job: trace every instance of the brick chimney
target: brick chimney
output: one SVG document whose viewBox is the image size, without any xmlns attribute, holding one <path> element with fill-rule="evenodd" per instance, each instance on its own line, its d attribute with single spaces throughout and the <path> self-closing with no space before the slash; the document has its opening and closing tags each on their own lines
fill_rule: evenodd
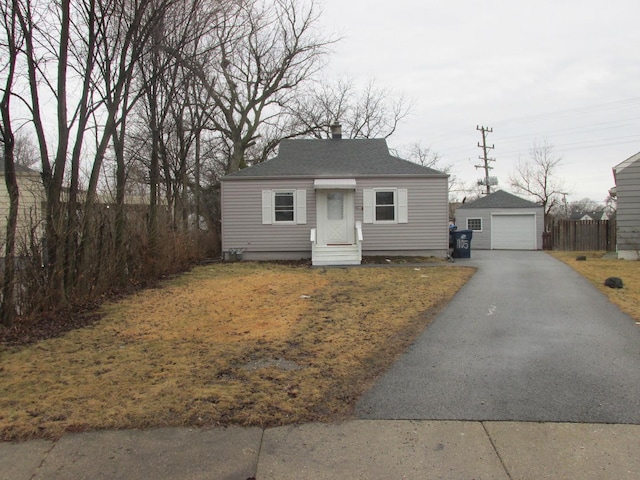
<svg viewBox="0 0 640 480">
<path fill-rule="evenodd" d="M 330 129 L 331 129 L 332 138 L 336 140 L 341 139 L 342 139 L 342 133 L 341 124 L 337 122 L 336 122 L 331 125 Z"/>
</svg>

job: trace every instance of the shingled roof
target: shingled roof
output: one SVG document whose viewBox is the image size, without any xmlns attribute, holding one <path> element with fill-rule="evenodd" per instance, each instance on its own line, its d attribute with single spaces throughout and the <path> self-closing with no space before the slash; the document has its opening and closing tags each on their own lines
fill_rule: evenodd
<svg viewBox="0 0 640 480">
<path fill-rule="evenodd" d="M 225 176 L 224 180 L 248 178 L 298 177 L 351 177 L 374 176 L 448 176 L 443 173 L 391 155 L 384 139 L 289 139 L 281 141 L 278 155 L 270 160 Z"/>
<path fill-rule="evenodd" d="M 489 209 L 490 208 L 539 208 L 540 205 L 530 201 L 523 199 L 505 191 L 499 190 L 470 203 L 461 205 L 458 209 L 477 208 Z"/>
</svg>

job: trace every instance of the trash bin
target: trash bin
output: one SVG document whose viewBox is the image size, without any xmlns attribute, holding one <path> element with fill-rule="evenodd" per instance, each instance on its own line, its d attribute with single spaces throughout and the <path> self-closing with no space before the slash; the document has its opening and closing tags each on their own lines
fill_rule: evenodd
<svg viewBox="0 0 640 480">
<path fill-rule="evenodd" d="M 471 241 L 473 234 L 473 230 L 457 230 L 451 232 L 450 235 L 451 236 L 450 241 L 453 245 L 453 251 L 452 256 L 455 258 L 470 258 L 471 250 Z"/>
</svg>

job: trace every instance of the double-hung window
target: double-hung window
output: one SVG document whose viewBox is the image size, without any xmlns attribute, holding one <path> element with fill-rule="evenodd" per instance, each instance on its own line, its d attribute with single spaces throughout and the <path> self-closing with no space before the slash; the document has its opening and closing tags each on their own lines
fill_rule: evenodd
<svg viewBox="0 0 640 480">
<path fill-rule="evenodd" d="M 274 191 L 274 214 L 273 218 L 275 223 L 286 222 L 294 222 L 295 218 L 295 202 L 294 191 Z"/>
<path fill-rule="evenodd" d="M 363 223 L 390 224 L 397 224 L 408 223 L 408 190 L 403 188 L 381 188 L 363 189 Z"/>
<path fill-rule="evenodd" d="M 397 195 L 396 190 L 392 189 L 393 190 L 374 190 L 375 196 L 375 222 L 396 222 L 396 209 L 397 201 L 396 197 Z"/>
<path fill-rule="evenodd" d="M 306 224 L 306 190 L 302 189 L 280 189 L 276 190 L 262 190 L 262 224 L 269 224 L 273 225 L 282 224 Z"/>
</svg>

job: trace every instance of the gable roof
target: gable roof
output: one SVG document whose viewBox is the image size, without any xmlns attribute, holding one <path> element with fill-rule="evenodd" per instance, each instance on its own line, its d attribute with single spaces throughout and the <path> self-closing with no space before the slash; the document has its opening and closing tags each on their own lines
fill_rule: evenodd
<svg viewBox="0 0 640 480">
<path fill-rule="evenodd" d="M 225 176 L 223 180 L 249 178 L 310 177 L 326 177 L 399 176 L 430 176 L 447 177 L 445 173 L 390 155 L 385 139 L 287 139 L 281 141 L 278 155 L 272 159 Z"/>
<path fill-rule="evenodd" d="M 617 175 L 623 170 L 630 165 L 640 160 L 640 152 L 633 155 L 614 167 L 613 168 L 614 181 L 617 180 Z"/>
<path fill-rule="evenodd" d="M 523 199 L 505 191 L 500 190 L 483 197 L 471 203 L 462 205 L 457 209 L 476 208 L 541 208 L 541 206 L 528 200 Z"/>
</svg>

